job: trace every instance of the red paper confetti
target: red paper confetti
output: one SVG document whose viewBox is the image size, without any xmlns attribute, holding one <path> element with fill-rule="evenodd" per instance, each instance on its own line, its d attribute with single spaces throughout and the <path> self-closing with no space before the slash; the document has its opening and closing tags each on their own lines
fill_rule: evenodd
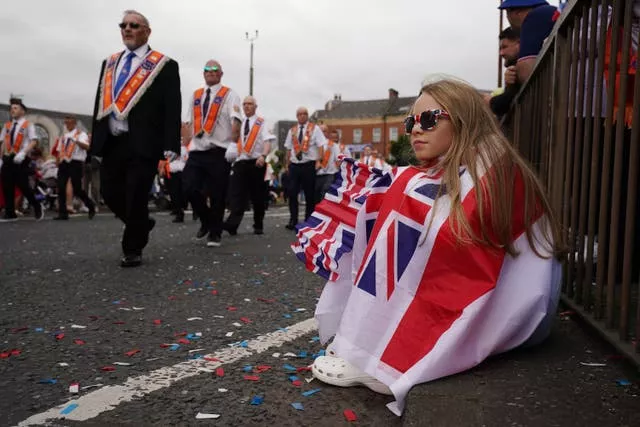
<svg viewBox="0 0 640 427">
<path fill-rule="evenodd" d="M 114 321 L 113 324 L 116 325 L 123 325 L 126 323 L 123 321 Z"/>
<path fill-rule="evenodd" d="M 245 375 L 244 378 L 245 380 L 252 381 L 258 381 L 261 379 L 257 376 Z"/>
<path fill-rule="evenodd" d="M 271 369 L 271 366 L 265 365 L 258 365 L 254 370 L 255 373 L 262 373 L 267 371 Z"/>
<path fill-rule="evenodd" d="M 241 317 L 240 320 L 246 324 L 252 323 L 250 319 L 246 317 Z"/>
<path fill-rule="evenodd" d="M 95 321 L 99 319 L 99 316 L 93 315 L 92 315 L 88 317 L 90 320 Z"/>
<path fill-rule="evenodd" d="M 65 335 L 64 333 L 60 333 L 56 335 L 55 334 L 55 339 L 58 340 L 58 341 L 63 339 Z"/>
<path fill-rule="evenodd" d="M 154 321 L 153 319 L 153 324 L 157 325 L 161 325 L 162 322 L 161 319 L 155 319 Z"/>
<path fill-rule="evenodd" d="M 111 371 L 115 371 L 117 369 L 113 366 L 105 366 L 101 368 L 102 371 L 111 372 Z"/>
<path fill-rule="evenodd" d="M 296 372 L 308 372 L 312 370 L 312 368 L 308 366 L 306 367 L 300 367 L 296 368 Z"/>
<path fill-rule="evenodd" d="M 181 332 L 178 332 L 173 335 L 176 337 L 183 337 L 187 335 L 187 332 L 185 331 Z"/>
<path fill-rule="evenodd" d="M 259 297 L 261 298 L 257 298 L 258 301 L 268 303 L 274 303 L 275 301 L 275 299 L 267 299 L 263 298 Z"/>
<path fill-rule="evenodd" d="M 74 339 L 74 344 L 79 345 L 84 345 L 86 342 L 84 340 L 80 339 Z"/>
<path fill-rule="evenodd" d="M 228 306 L 227 309 L 229 311 L 237 311 L 237 308 L 232 306 Z"/>
<path fill-rule="evenodd" d="M 172 346 L 172 344 L 168 344 L 164 343 L 159 345 L 161 346 L 159 347 L 163 348 L 167 348 Z"/>
<path fill-rule="evenodd" d="M 178 343 L 183 344 L 190 344 L 190 341 L 189 340 L 185 338 L 182 338 L 178 340 Z"/>
<path fill-rule="evenodd" d="M 222 361 L 214 357 L 205 357 L 203 358 L 205 361 L 214 362 L 219 362 Z"/>
<path fill-rule="evenodd" d="M 178 298 L 175 296 L 169 296 L 168 299 L 171 300 L 175 300 Z"/>
<path fill-rule="evenodd" d="M 213 290 L 212 289 L 211 294 L 216 295 L 218 295 L 218 290 Z"/>
<path fill-rule="evenodd" d="M 224 369 L 222 368 L 217 368 L 216 371 L 216 375 L 219 377 L 223 377 L 224 375 Z"/>
<path fill-rule="evenodd" d="M 21 350 L 17 349 L 14 349 L 10 351 L 10 355 L 13 356 L 19 356 L 21 354 Z"/>
<path fill-rule="evenodd" d="M 357 420 L 357 417 L 355 413 L 350 409 L 346 409 L 345 411 L 344 409 L 344 415 L 347 421 L 351 422 Z"/>
<path fill-rule="evenodd" d="M 15 328 L 10 331 L 14 334 L 27 331 L 30 328 L 26 327 L 18 327 L 20 328 Z"/>
<path fill-rule="evenodd" d="M 131 357 L 140 352 L 142 351 L 138 349 L 134 349 L 134 350 L 129 351 L 125 353 L 126 356 Z"/>
<path fill-rule="evenodd" d="M 9 358 L 10 356 L 10 352 L 2 352 L 4 353 L 0 353 L 0 359 L 2 359 Z"/>
<path fill-rule="evenodd" d="M 293 382 L 292 380 L 292 385 L 296 387 L 301 387 L 302 385 L 302 381 L 300 380 L 294 380 Z"/>
</svg>

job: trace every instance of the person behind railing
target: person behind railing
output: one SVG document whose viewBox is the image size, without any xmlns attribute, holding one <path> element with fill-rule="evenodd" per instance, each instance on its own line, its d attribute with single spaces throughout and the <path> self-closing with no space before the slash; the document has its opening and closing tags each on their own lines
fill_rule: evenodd
<svg viewBox="0 0 640 427">
<path fill-rule="evenodd" d="M 516 66 L 517 79 L 520 83 L 524 83 L 530 76 L 535 65 L 537 56 L 542 48 L 544 42 L 551 32 L 560 14 L 557 8 L 542 0 L 504 0 L 498 8 L 506 11 L 507 18 L 511 26 L 520 31 L 520 50 Z"/>
<path fill-rule="evenodd" d="M 506 27 L 499 35 L 500 48 L 499 53 L 503 60 L 506 68 L 505 75 L 505 87 L 503 93 L 489 98 L 489 104 L 491 109 L 499 119 L 509 111 L 512 102 L 520 89 L 520 85 L 517 80 L 516 70 L 515 67 L 518 59 L 520 48 L 520 34 L 518 30 L 512 27 Z"/>
</svg>

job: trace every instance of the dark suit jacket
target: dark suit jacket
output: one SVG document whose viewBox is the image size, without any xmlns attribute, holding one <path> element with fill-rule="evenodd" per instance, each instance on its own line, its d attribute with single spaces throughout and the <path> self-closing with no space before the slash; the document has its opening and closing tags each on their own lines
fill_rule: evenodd
<svg viewBox="0 0 640 427">
<path fill-rule="evenodd" d="M 152 160 L 159 160 L 164 158 L 164 151 L 172 151 L 180 154 L 181 102 L 179 68 L 177 62 L 170 59 L 164 66 L 128 115 L 129 136 L 131 148 L 135 155 Z M 110 132 L 109 127 L 109 115 L 97 121 L 98 106 L 100 95 L 100 86 L 106 65 L 106 59 L 102 64 L 94 108 L 92 127 L 92 138 L 90 150 L 90 154 L 101 157 L 108 156 Z"/>
</svg>

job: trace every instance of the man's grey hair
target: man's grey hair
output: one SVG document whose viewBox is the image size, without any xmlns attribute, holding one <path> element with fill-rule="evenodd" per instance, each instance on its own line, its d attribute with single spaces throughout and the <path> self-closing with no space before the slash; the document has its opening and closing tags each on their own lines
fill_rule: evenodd
<svg viewBox="0 0 640 427">
<path fill-rule="evenodd" d="M 148 19 L 141 13 L 135 10 L 131 9 L 130 10 L 126 10 L 123 12 L 123 16 L 131 15 L 131 14 L 139 16 L 142 20 L 144 24 L 148 27 L 150 27 L 150 24 Z"/>
</svg>

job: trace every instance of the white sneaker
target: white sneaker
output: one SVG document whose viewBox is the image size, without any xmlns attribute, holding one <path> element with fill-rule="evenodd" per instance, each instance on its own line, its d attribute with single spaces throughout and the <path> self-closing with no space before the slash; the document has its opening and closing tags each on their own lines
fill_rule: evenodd
<svg viewBox="0 0 640 427">
<path fill-rule="evenodd" d="M 378 393 L 386 395 L 393 395 L 389 387 L 373 377 L 361 371 L 343 359 L 334 355 L 330 356 L 320 356 L 316 358 L 312 366 L 312 374 L 319 380 L 325 383 L 341 387 L 364 386 Z"/>
</svg>

